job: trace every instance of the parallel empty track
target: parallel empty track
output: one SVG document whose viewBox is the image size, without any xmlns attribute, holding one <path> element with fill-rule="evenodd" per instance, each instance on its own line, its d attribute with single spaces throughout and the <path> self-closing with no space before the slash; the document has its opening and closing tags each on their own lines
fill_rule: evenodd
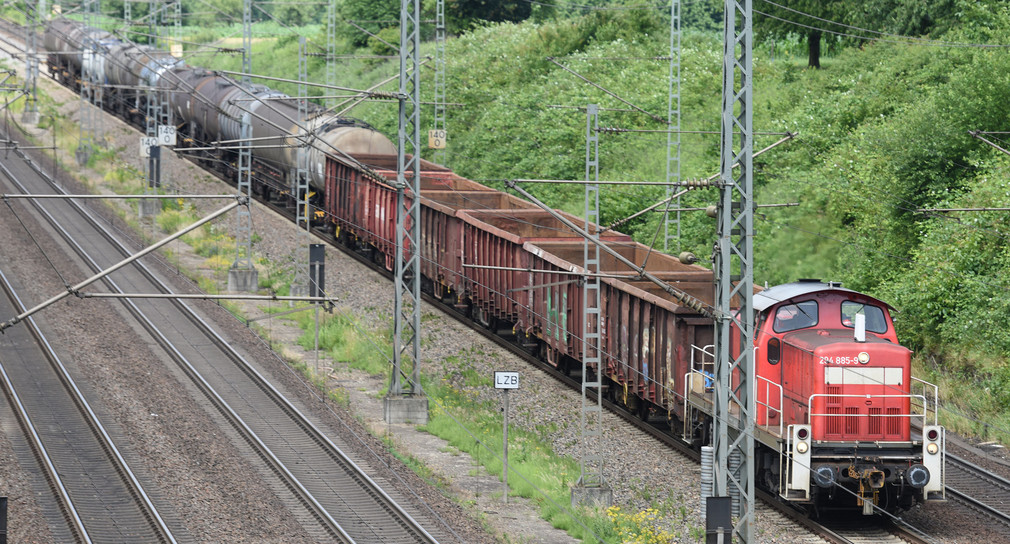
<svg viewBox="0 0 1010 544">
<path fill-rule="evenodd" d="M 945 472 L 948 497 L 966 504 L 971 508 L 986 515 L 1010 528 L 1010 482 L 1002 477 L 972 464 L 954 455 L 947 454 Z"/>
<path fill-rule="evenodd" d="M 52 500 L 41 501 L 49 511 L 50 519 L 61 515 L 67 522 L 66 532 L 54 526 L 54 536 L 84 542 L 176 542 L 175 537 L 78 386 L 33 319 L 29 319 L 0 336 L 0 383 L 53 494 Z M 6 276 L 0 270 L 0 315 L 18 315 L 24 307 Z"/>
<path fill-rule="evenodd" d="M 124 299 L 125 307 L 187 375 L 206 398 L 274 474 L 293 499 L 287 501 L 310 533 L 320 539 L 354 542 L 436 542 L 440 534 L 451 540 L 452 529 L 440 526 L 431 534 L 345 454 L 339 444 L 303 415 L 306 409 L 266 380 L 259 370 L 211 327 L 190 305 L 179 301 Z M 108 268 L 132 253 L 92 212 L 69 200 L 34 201 L 39 213 L 95 272 Z M 172 290 L 144 265 L 137 263 L 111 274 L 104 282 L 108 291 L 124 293 L 168 293 Z M 58 190 L 34 165 L 14 159 L 1 166 L 16 188 L 9 192 L 50 193 Z M 429 517 L 428 524 L 439 525 Z"/>
</svg>

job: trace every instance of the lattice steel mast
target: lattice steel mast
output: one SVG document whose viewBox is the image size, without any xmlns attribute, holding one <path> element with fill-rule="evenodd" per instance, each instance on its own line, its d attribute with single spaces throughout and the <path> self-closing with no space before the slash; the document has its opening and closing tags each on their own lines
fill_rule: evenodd
<svg viewBox="0 0 1010 544">
<path fill-rule="evenodd" d="M 132 2 L 129 0 L 124 0 L 123 5 L 124 33 L 124 38 L 129 41 L 133 41 L 132 35 Z"/>
<path fill-rule="evenodd" d="M 26 5 L 26 52 L 25 59 L 26 63 L 25 80 L 26 103 L 22 116 L 22 120 L 27 123 L 34 124 L 38 122 L 37 95 L 38 62 L 37 39 L 38 22 L 45 16 L 40 10 L 44 9 L 43 0 L 40 0 L 33 10 L 30 1 Z"/>
<path fill-rule="evenodd" d="M 583 258 L 585 273 L 582 289 L 584 313 L 581 335 L 583 340 L 580 414 L 581 468 L 580 478 L 573 490 L 572 503 L 589 502 L 600 502 L 609 507 L 612 498 L 604 480 L 603 472 L 604 458 L 600 450 L 603 431 L 602 414 L 602 384 L 600 347 L 601 335 L 600 249 L 598 229 L 594 226 L 599 225 L 599 163 L 598 152 L 599 142 L 598 121 L 599 105 L 587 104 L 584 214 L 585 218 L 584 229 L 589 235 L 584 241 Z"/>
<path fill-rule="evenodd" d="M 327 85 L 336 86 L 336 0 L 330 0 L 327 4 L 327 36 L 325 74 L 325 81 Z M 328 105 L 336 100 L 326 98 L 325 102 Z"/>
<path fill-rule="evenodd" d="M 756 401 L 752 391 L 755 371 L 753 346 L 754 330 L 753 293 L 753 225 L 754 213 L 752 157 L 753 153 L 752 0 L 725 0 L 721 171 L 722 183 L 718 213 L 718 238 L 714 259 L 717 311 L 716 325 L 715 428 L 713 443 L 715 456 L 714 495 L 724 497 L 739 494 L 740 501 L 733 533 L 740 543 L 754 542 L 754 440 Z M 739 335 L 740 354 L 734 357 L 731 351 L 731 338 L 734 333 Z M 731 466 L 730 457 L 739 456 L 739 465 Z M 738 177 L 734 177 L 733 164 L 739 164 Z M 739 304 L 736 315 L 732 307 L 734 300 Z"/>
<path fill-rule="evenodd" d="M 393 369 L 389 391 L 384 408 L 386 422 L 427 421 L 427 401 L 423 400 L 420 379 L 420 217 L 419 208 L 420 182 L 420 129 L 419 32 L 420 0 L 401 0 L 399 105 L 397 176 L 397 194 Z M 411 366 L 408 383 L 404 384 L 401 375 L 405 363 Z M 417 401 L 417 405 L 403 404 L 402 400 Z M 415 398 L 403 399 L 404 395 Z M 423 414 L 419 403 L 423 403 Z"/>
<path fill-rule="evenodd" d="M 242 72 L 247 75 L 241 76 L 241 82 L 247 86 L 251 81 L 248 75 L 252 73 L 251 64 L 251 47 L 252 5 L 252 0 L 243 0 L 243 36 L 242 49 L 243 53 L 242 60 Z"/>
<path fill-rule="evenodd" d="M 680 196 L 675 196 L 678 188 L 674 183 L 679 182 L 681 178 L 681 141 L 680 56 L 681 28 L 680 11 L 680 0 L 671 0 L 671 8 L 669 86 L 668 112 L 667 121 L 668 125 L 667 142 L 666 177 L 668 185 L 666 198 L 670 199 L 665 217 L 664 251 L 680 250 L 681 225 Z"/>
<path fill-rule="evenodd" d="M 244 111 L 241 121 L 239 152 L 237 175 L 237 187 L 240 197 L 247 204 L 238 209 L 236 228 L 236 259 L 229 270 L 228 283 L 228 291 L 255 291 L 258 286 L 258 274 L 252 261 L 252 226 L 251 215 L 252 193 L 252 162 L 251 145 L 252 131 L 250 114 Z M 251 8 L 251 0 L 243 0 L 243 52 L 242 65 L 244 74 L 251 74 L 251 27 L 252 23 Z M 250 82 L 248 75 L 244 75 L 240 81 L 247 89 Z"/>
<path fill-rule="evenodd" d="M 160 110 L 160 98 L 158 90 L 148 85 L 145 91 L 146 99 L 145 133 L 147 137 L 157 139 Z M 155 194 L 161 184 L 160 178 L 161 172 L 160 146 L 156 145 L 150 147 L 148 151 L 149 155 L 147 166 L 148 185 L 145 189 L 145 194 Z M 157 47 L 159 28 L 157 21 L 158 8 L 155 2 L 151 2 L 149 17 L 149 35 L 152 42 Z M 146 201 L 141 215 L 153 215 L 157 213 L 155 206 L 160 207 L 160 202 L 154 201 Z"/>
<path fill-rule="evenodd" d="M 99 45 L 92 32 L 87 32 L 82 43 L 82 60 L 81 103 L 79 112 L 80 124 L 80 135 L 79 144 L 74 156 L 80 165 L 85 165 L 88 161 L 101 136 L 102 76 L 96 68 L 96 59 L 98 55 Z M 99 13 L 99 0 L 85 0 L 82 11 L 82 21 L 85 27 L 94 29 Z"/>
<path fill-rule="evenodd" d="M 252 131 L 250 115 L 247 111 L 242 114 L 240 133 L 240 150 L 239 154 L 237 187 L 239 195 L 251 199 L 252 178 L 252 167 L 251 144 Z M 251 236 L 252 232 L 250 208 L 248 204 L 237 209 L 236 234 L 236 257 L 231 269 L 237 271 L 255 271 L 252 260 Z M 253 289 L 233 289 L 230 285 L 229 291 L 248 290 Z M 245 201 L 251 203 L 251 200 Z"/>
<path fill-rule="evenodd" d="M 310 195 L 307 146 L 308 142 L 299 138 L 297 142 L 296 159 L 296 166 L 292 182 L 292 188 L 296 203 L 296 225 L 300 226 L 299 232 L 295 254 L 295 270 L 296 278 L 292 285 L 297 284 L 300 290 L 304 283 L 305 294 L 309 292 L 310 286 L 309 263 L 309 250 L 311 222 L 312 215 L 309 200 Z M 299 43 L 297 99 L 298 116 L 296 127 L 306 127 L 307 111 L 307 66 L 306 43 L 305 36 L 300 36 Z M 310 132 L 297 128 L 301 136 L 308 138 Z"/>
<path fill-rule="evenodd" d="M 436 0 L 435 56 L 434 97 L 434 129 L 445 134 L 446 128 L 446 68 L 445 49 L 446 29 L 445 25 L 444 4 L 445 0 Z M 443 165 L 447 164 L 445 147 L 435 149 L 433 156 L 433 162 Z"/>
<path fill-rule="evenodd" d="M 169 48 L 170 51 L 173 56 L 181 57 L 183 48 L 182 41 L 182 0 L 176 0 L 173 3 L 173 11 L 172 20 L 174 29 L 173 36 L 173 42 Z"/>
<path fill-rule="evenodd" d="M 153 94 L 157 101 L 156 113 L 157 113 L 157 126 L 169 127 L 173 125 L 170 104 L 171 95 L 166 89 L 156 89 Z M 171 18 L 175 18 L 172 31 L 174 40 L 169 40 L 169 50 L 182 43 L 179 41 L 180 23 L 181 12 L 177 11 L 180 5 L 178 0 L 166 5 L 162 8 L 162 21 L 166 23 L 172 23 Z M 170 180 L 161 167 L 162 158 L 159 151 L 158 178 L 162 187 L 171 193 L 171 185 Z M 157 62 L 160 75 L 165 73 L 174 63 L 171 57 L 159 57 Z M 168 142 L 160 142 L 161 134 L 158 128 L 159 144 Z M 167 161 L 169 156 L 167 155 L 163 158 Z"/>
</svg>

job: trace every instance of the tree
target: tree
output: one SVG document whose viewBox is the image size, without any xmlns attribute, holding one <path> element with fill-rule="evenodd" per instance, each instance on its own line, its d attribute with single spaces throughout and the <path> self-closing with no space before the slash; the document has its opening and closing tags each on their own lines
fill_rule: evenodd
<svg viewBox="0 0 1010 544">
<path fill-rule="evenodd" d="M 350 21 L 374 34 L 378 34 L 382 29 L 390 27 L 399 27 L 400 13 L 400 2 L 396 0 L 346 0 L 340 8 L 340 13 L 343 19 Z M 370 36 L 353 26 L 348 25 L 343 28 L 351 43 L 357 46 L 365 46 L 368 42 Z"/>
<path fill-rule="evenodd" d="M 840 40 L 848 42 L 886 38 L 885 34 L 895 34 L 903 36 L 921 36 L 932 32 L 941 33 L 956 22 L 957 0 L 790 0 L 788 6 L 768 0 L 763 0 L 755 18 L 755 31 L 771 37 L 784 37 L 790 34 L 799 34 L 805 37 L 808 47 L 808 67 L 820 68 L 821 39 L 825 34 L 836 35 Z"/>
<path fill-rule="evenodd" d="M 446 0 L 446 16 L 451 32 L 462 32 L 478 21 L 501 22 L 519 22 L 529 18 L 532 12 L 532 3 L 524 0 Z"/>
<path fill-rule="evenodd" d="M 316 3 L 312 3 L 293 1 L 283 1 L 276 3 L 272 11 L 273 15 L 280 23 L 290 26 L 300 26 L 319 21 L 325 21 L 325 7 Z"/>
<path fill-rule="evenodd" d="M 791 34 L 799 34 L 805 37 L 808 48 L 808 67 L 820 68 L 821 40 L 824 28 L 839 28 L 824 21 L 837 21 L 843 19 L 853 2 L 849 1 L 792 0 L 788 7 L 767 1 L 762 3 L 760 10 L 755 10 L 755 32 L 770 37 L 784 37 Z"/>
<path fill-rule="evenodd" d="M 907 36 L 922 36 L 928 34 L 942 34 L 957 22 L 958 0 L 879 0 L 874 2 L 859 2 L 850 14 L 852 25 L 884 32 Z"/>
</svg>

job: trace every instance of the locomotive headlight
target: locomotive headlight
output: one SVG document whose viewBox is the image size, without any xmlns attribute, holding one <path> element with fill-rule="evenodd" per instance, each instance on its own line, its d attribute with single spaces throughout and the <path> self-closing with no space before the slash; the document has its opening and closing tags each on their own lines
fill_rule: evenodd
<svg viewBox="0 0 1010 544">
<path fill-rule="evenodd" d="M 796 451 L 801 454 L 805 454 L 808 450 L 808 444 L 805 442 L 798 442 L 796 445 Z"/>
<path fill-rule="evenodd" d="M 935 443 L 931 443 L 927 445 L 926 449 L 927 453 L 932 454 L 930 455 L 935 455 L 938 453 L 939 449 L 938 445 Z"/>
</svg>

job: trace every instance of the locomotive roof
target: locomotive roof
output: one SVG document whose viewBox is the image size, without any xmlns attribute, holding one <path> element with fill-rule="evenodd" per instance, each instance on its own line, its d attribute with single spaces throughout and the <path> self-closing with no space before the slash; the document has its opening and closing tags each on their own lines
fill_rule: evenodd
<svg viewBox="0 0 1010 544">
<path fill-rule="evenodd" d="M 849 329 L 842 330 L 822 329 L 815 328 L 813 329 L 804 329 L 785 333 L 783 337 L 785 341 L 794 346 L 812 353 L 818 348 L 838 344 L 844 344 L 864 346 L 873 345 L 874 350 L 883 350 L 890 353 L 911 352 L 908 348 L 892 342 L 886 338 L 880 337 L 874 334 L 867 334 L 863 342 L 853 342 L 853 331 Z"/>
<path fill-rule="evenodd" d="M 778 303 L 800 296 L 825 291 L 832 291 L 856 294 L 870 299 L 890 308 L 886 303 L 868 295 L 842 287 L 840 283 L 832 282 L 824 282 L 817 280 L 801 280 L 796 282 L 774 286 L 754 294 L 753 301 L 754 310 L 763 311 Z"/>
</svg>

